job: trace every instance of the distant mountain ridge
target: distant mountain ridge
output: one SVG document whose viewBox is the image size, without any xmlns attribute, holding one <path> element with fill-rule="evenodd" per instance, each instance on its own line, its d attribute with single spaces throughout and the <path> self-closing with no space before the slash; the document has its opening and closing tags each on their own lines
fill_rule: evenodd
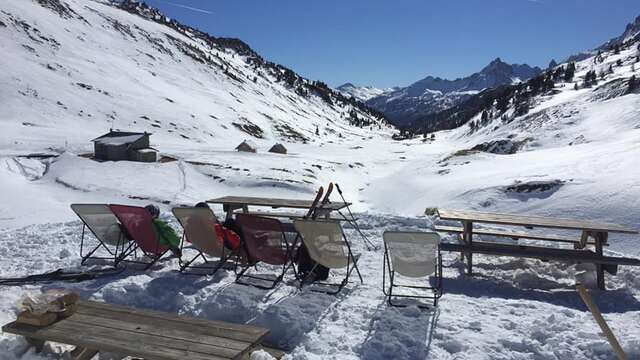
<svg viewBox="0 0 640 360">
<path fill-rule="evenodd" d="M 466 100 L 471 96 L 485 89 L 525 81 L 540 74 L 543 70 L 538 67 L 532 67 L 526 64 L 509 64 L 497 58 L 480 71 L 469 76 L 452 80 L 429 76 L 406 87 L 384 93 L 367 101 L 366 104 L 384 113 L 398 126 L 402 126 L 411 122 L 417 118 L 452 107 Z"/>
</svg>

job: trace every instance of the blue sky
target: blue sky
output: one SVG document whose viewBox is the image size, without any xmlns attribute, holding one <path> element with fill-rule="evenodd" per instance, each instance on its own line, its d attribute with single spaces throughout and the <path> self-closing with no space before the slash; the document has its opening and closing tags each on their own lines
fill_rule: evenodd
<svg viewBox="0 0 640 360">
<path fill-rule="evenodd" d="M 592 48 L 621 33 L 626 25 L 640 14 L 640 1 L 634 0 L 321 0 L 145 0 L 148 4 L 161 9 L 169 16 L 217 36 L 236 37 L 246 42 L 267 59 L 284 65 L 309 78 L 321 80 L 335 87 L 345 82 L 382 87 L 409 84 L 428 75 L 455 78 L 476 72 L 497 56 L 508 62 L 546 66 L 552 57 L 560 61 L 571 54 Z"/>
</svg>

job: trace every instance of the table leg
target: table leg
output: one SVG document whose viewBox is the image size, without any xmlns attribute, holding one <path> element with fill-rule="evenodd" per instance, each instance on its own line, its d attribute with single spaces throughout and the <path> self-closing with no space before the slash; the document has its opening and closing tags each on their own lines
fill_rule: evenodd
<svg viewBox="0 0 640 360">
<path fill-rule="evenodd" d="M 595 247 L 596 253 L 599 257 L 603 257 L 603 246 L 604 242 L 606 242 L 608 237 L 608 233 L 604 232 L 596 232 L 595 235 Z M 597 285 L 600 290 L 606 290 L 605 283 L 603 265 L 601 264 L 596 264 L 597 278 Z"/>
<path fill-rule="evenodd" d="M 472 246 L 473 228 L 472 222 L 464 221 L 463 224 L 463 239 L 467 246 Z M 473 273 L 472 266 L 472 252 L 468 251 L 465 255 L 467 259 L 467 272 L 470 277 Z"/>
<path fill-rule="evenodd" d="M 34 347 L 35 348 L 37 353 L 38 353 L 42 352 L 45 342 L 46 341 L 38 339 L 27 337 L 25 339 L 29 345 Z"/>
</svg>

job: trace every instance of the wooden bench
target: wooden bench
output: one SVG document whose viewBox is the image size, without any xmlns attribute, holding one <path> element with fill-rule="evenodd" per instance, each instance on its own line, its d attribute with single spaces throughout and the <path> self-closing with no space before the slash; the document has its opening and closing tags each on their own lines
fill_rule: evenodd
<svg viewBox="0 0 640 360">
<path fill-rule="evenodd" d="M 528 258 L 533 258 L 543 260 L 554 260 L 572 263 L 592 263 L 602 265 L 604 270 L 612 274 L 616 274 L 618 265 L 623 265 L 640 266 L 640 259 L 627 258 L 607 256 L 601 256 L 590 250 L 553 249 L 555 248 L 502 244 L 486 242 L 475 242 L 471 244 L 443 243 L 440 246 L 441 250 L 455 252 L 468 252 L 489 255 Z"/>
<path fill-rule="evenodd" d="M 463 256 L 466 260 L 467 274 L 472 275 L 473 252 L 488 254 L 562 260 L 569 262 L 576 259 L 582 262 L 589 262 L 596 264 L 597 285 L 599 289 L 605 290 L 605 279 L 604 275 L 605 265 L 610 272 L 616 265 L 640 265 L 636 259 L 617 258 L 604 256 L 603 247 L 607 245 L 610 233 L 638 235 L 638 231 L 625 226 L 604 222 L 579 219 L 566 219 L 555 217 L 546 217 L 526 215 L 438 209 L 437 213 L 441 220 L 461 222 L 462 227 L 439 227 L 439 231 L 450 231 L 460 234 L 461 244 L 448 244 L 445 248 L 451 251 L 461 251 Z M 474 241 L 474 235 L 487 235 L 542 240 L 551 242 L 574 243 L 574 249 L 526 247 Z M 529 229 L 538 228 L 561 229 L 581 232 L 579 241 L 572 238 L 556 236 L 547 236 L 515 232 L 510 232 L 473 228 L 476 223 L 504 226 L 519 226 Z M 588 245 L 593 245 L 593 251 L 585 249 Z M 430 213 L 428 208 L 424 213 Z"/>
<path fill-rule="evenodd" d="M 543 235 L 526 233 L 502 231 L 489 229 L 476 229 L 472 230 L 474 234 L 479 235 L 506 237 L 514 239 L 526 239 L 548 241 L 566 243 L 570 243 L 575 245 L 580 243 L 580 239 L 565 236 L 553 235 Z M 436 225 L 434 229 L 439 232 L 446 232 L 462 234 L 465 230 L 461 227 L 447 226 Z M 595 242 L 591 240 L 586 243 L 589 245 L 595 245 Z M 608 246 L 608 244 L 603 244 L 604 246 Z"/>
<path fill-rule="evenodd" d="M 127 356 L 158 360 L 176 360 L 180 359 L 203 360 L 241 359 L 258 346 L 268 333 L 268 329 L 245 325 L 187 317 L 163 312 L 137 309 L 91 301 L 79 301 L 77 312 L 65 319 L 44 327 L 39 327 L 12 322 L 2 327 L 2 331 L 9 333 L 25 336 L 30 343 L 41 347 L 46 340 L 77 346 L 71 355 L 75 360 L 88 360 L 101 351 Z"/>
</svg>

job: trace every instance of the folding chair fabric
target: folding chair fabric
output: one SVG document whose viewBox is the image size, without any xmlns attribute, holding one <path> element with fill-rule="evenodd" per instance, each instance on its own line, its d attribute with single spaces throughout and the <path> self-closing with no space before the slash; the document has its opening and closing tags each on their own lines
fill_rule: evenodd
<svg viewBox="0 0 640 360">
<path fill-rule="evenodd" d="M 72 204 L 71 208 L 78 216 L 96 237 L 97 239 L 105 244 L 116 246 L 121 245 L 124 237 L 121 231 L 120 224 L 117 217 L 113 213 L 108 204 Z"/>
<path fill-rule="evenodd" d="M 163 255 L 169 248 L 166 244 L 160 244 L 153 223 L 153 219 L 147 210 L 142 207 L 123 205 L 109 205 L 110 209 L 126 229 L 128 233 L 133 239 L 141 250 L 147 254 L 158 255 Z"/>
<path fill-rule="evenodd" d="M 295 228 L 301 235 L 310 257 L 317 263 L 329 268 L 343 268 L 348 266 L 348 251 L 345 247 L 342 230 L 339 222 L 310 220 L 296 220 L 294 223 Z"/>
<path fill-rule="evenodd" d="M 222 257 L 225 251 L 222 240 L 218 239 L 216 231 L 217 218 L 211 209 L 207 208 L 193 207 L 173 208 L 172 210 L 174 215 L 183 227 L 185 234 L 185 239 L 193 245 L 198 250 L 207 255 L 214 257 Z"/>
<path fill-rule="evenodd" d="M 241 228 L 243 239 L 250 256 L 255 259 L 271 265 L 282 265 L 287 263 L 290 258 L 282 226 L 280 221 L 276 219 L 242 214 L 237 214 L 236 221 Z"/>
<path fill-rule="evenodd" d="M 408 277 L 416 278 L 428 276 L 435 272 L 438 259 L 438 247 L 441 239 L 437 233 L 395 232 L 385 232 L 383 236 L 384 241 L 388 249 L 392 265 L 395 272 Z"/>
</svg>

